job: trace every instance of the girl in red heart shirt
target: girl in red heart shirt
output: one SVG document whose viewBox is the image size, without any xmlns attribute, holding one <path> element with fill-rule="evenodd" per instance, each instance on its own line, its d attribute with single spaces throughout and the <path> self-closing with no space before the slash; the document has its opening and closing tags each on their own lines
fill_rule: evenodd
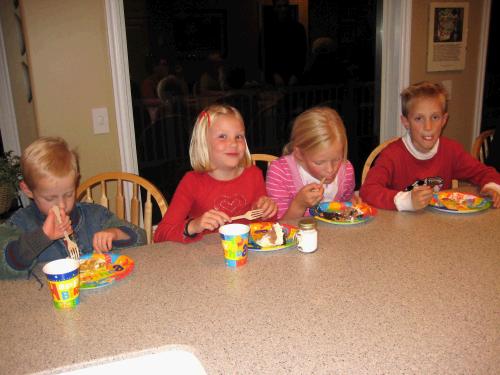
<svg viewBox="0 0 500 375">
<path fill-rule="evenodd" d="M 226 223 L 230 222 L 232 217 L 242 214 L 249 210 L 258 208 L 263 210 L 262 220 L 274 218 L 277 212 L 276 203 L 267 196 L 263 175 L 259 168 L 253 165 L 245 137 L 245 129 L 242 117 L 238 110 L 231 106 L 218 104 L 209 106 L 200 113 L 194 127 L 189 150 L 190 159 L 193 170 L 185 174 L 175 192 L 167 212 L 155 232 L 154 238 L 155 242 L 167 241 L 190 242 L 201 239 L 203 234 L 213 232 Z"/>
</svg>

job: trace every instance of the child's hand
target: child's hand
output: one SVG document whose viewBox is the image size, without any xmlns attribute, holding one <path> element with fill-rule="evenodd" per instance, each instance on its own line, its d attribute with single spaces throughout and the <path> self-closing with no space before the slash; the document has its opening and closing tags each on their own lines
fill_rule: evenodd
<svg viewBox="0 0 500 375">
<path fill-rule="evenodd" d="M 425 185 L 414 187 L 411 193 L 411 199 L 414 210 L 419 210 L 425 208 L 429 203 L 433 195 L 433 191 L 431 187 Z"/>
<path fill-rule="evenodd" d="M 42 227 L 42 229 L 46 236 L 52 240 L 56 240 L 64 237 L 64 230 L 69 234 L 73 232 L 71 225 L 71 221 L 62 208 L 61 211 L 61 224 L 59 224 L 55 214 L 53 210 L 49 210 L 47 217 Z"/>
<path fill-rule="evenodd" d="M 108 228 L 101 231 L 95 233 L 93 239 L 93 249 L 98 252 L 109 252 L 112 248 L 112 244 L 113 240 L 117 240 L 119 237 L 119 232 L 118 234 L 119 229 L 115 228 Z"/>
<path fill-rule="evenodd" d="M 322 184 L 315 183 L 311 183 L 304 186 L 297 194 L 294 199 L 295 203 L 299 205 L 303 210 L 316 205 L 321 202 L 324 192 L 324 188 Z"/>
<path fill-rule="evenodd" d="M 489 187 L 483 187 L 483 188 L 480 192 L 481 195 L 487 195 L 491 197 L 492 201 L 492 206 L 495 208 L 500 208 L 500 194 L 496 189 Z"/>
<path fill-rule="evenodd" d="M 350 201 L 354 207 L 354 205 L 362 204 L 361 203 L 363 202 L 361 198 L 358 194 L 354 193 Z"/>
<path fill-rule="evenodd" d="M 214 230 L 218 228 L 226 223 L 230 221 L 230 217 L 224 212 L 213 209 L 206 212 L 199 217 L 191 221 L 188 226 L 188 233 L 191 234 L 200 233 L 204 230 Z"/>
<path fill-rule="evenodd" d="M 266 196 L 263 196 L 258 199 L 253 208 L 254 209 L 261 209 L 263 210 L 262 219 L 268 219 L 276 216 L 277 210 L 277 205 L 275 201 L 270 198 Z"/>
</svg>

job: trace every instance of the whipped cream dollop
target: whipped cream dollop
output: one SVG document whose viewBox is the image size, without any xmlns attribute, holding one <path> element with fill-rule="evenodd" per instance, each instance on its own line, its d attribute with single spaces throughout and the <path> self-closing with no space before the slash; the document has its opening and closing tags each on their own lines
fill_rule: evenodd
<svg viewBox="0 0 500 375">
<path fill-rule="evenodd" d="M 263 235 L 260 239 L 255 242 L 262 247 L 267 247 L 283 245 L 284 241 L 284 234 L 283 227 L 279 223 L 275 223 L 270 230 Z"/>
</svg>

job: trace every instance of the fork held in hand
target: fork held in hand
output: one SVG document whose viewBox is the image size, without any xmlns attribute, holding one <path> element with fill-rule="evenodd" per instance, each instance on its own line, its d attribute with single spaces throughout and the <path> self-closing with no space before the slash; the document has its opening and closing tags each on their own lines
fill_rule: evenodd
<svg viewBox="0 0 500 375">
<path fill-rule="evenodd" d="M 237 220 L 238 219 L 242 219 L 253 220 L 262 217 L 263 213 L 263 210 L 261 209 L 254 209 L 256 210 L 251 210 L 246 212 L 245 214 L 233 217 L 231 217 L 231 221 Z"/>
<path fill-rule="evenodd" d="M 326 177 L 324 177 L 320 180 L 319 185 L 323 186 L 325 181 L 326 181 Z M 320 189 L 314 189 L 311 191 L 317 191 Z"/>
<path fill-rule="evenodd" d="M 68 234 L 67 231 L 64 231 L 64 236 L 66 241 L 68 253 L 70 258 L 78 260 L 80 257 L 80 252 L 76 242 L 70 239 Z M 56 216 L 58 223 L 61 224 L 62 222 L 61 217 L 60 210 L 58 206 L 53 206 L 52 209 L 54 212 Z"/>
</svg>

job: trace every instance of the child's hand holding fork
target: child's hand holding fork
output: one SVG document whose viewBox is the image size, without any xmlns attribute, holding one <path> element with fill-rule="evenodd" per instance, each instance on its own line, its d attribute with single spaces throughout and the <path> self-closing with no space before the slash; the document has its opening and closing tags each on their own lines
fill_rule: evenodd
<svg viewBox="0 0 500 375">
<path fill-rule="evenodd" d="M 71 224 L 71 220 L 62 207 L 60 207 L 61 222 L 59 222 L 54 211 L 50 209 L 44 222 L 42 228 L 43 231 L 47 237 L 54 241 L 60 239 L 64 237 L 64 232 L 71 234 L 73 231 Z"/>
<path fill-rule="evenodd" d="M 269 219 L 275 217 L 277 213 L 278 208 L 276 202 L 270 198 L 266 196 L 261 196 L 255 203 L 253 209 L 260 209 L 262 210 L 262 214 L 261 218 L 264 219 Z"/>
</svg>

